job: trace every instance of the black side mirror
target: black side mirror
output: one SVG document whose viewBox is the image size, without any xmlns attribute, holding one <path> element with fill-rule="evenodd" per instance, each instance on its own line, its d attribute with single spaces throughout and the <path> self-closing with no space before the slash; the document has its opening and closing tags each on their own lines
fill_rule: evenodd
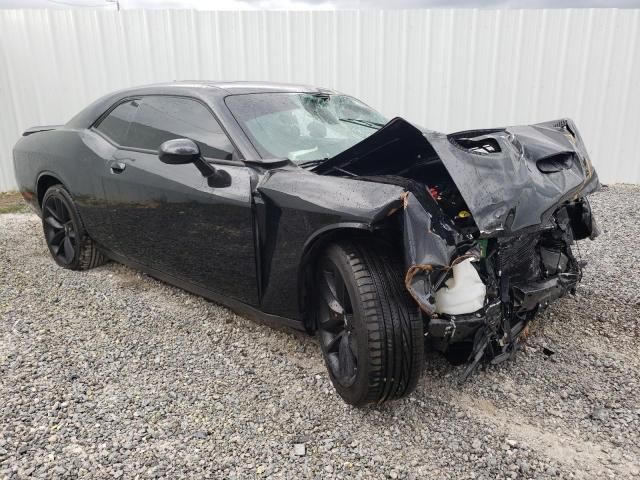
<svg viewBox="0 0 640 480">
<path fill-rule="evenodd" d="M 159 154 L 159 158 L 163 163 L 175 165 L 192 163 L 201 157 L 200 149 L 196 143 L 189 139 L 174 139 L 166 141 L 160 145 Z"/>
<path fill-rule="evenodd" d="M 227 187 L 231 185 L 231 177 L 227 171 L 216 169 L 203 159 L 198 145 L 194 141 L 184 138 L 182 139 L 175 139 L 166 141 L 160 145 L 159 154 L 159 159 L 164 163 L 173 165 L 193 163 L 207 180 L 210 187 L 219 188 Z"/>
</svg>

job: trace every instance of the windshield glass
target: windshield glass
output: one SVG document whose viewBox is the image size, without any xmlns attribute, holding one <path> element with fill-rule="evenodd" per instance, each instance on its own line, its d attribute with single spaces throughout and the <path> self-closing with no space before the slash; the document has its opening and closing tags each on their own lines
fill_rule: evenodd
<svg viewBox="0 0 640 480">
<path fill-rule="evenodd" d="M 287 158 L 297 163 L 330 158 L 340 153 L 373 134 L 388 121 L 383 116 L 355 98 L 344 95 L 297 93 L 260 93 L 226 97 L 226 104 L 262 158 Z"/>
</svg>

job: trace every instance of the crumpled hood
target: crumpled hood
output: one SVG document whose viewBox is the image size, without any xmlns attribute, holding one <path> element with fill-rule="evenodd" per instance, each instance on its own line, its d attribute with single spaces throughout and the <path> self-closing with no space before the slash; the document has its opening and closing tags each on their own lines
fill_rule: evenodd
<svg viewBox="0 0 640 480">
<path fill-rule="evenodd" d="M 401 118 L 394 118 L 388 124 L 366 139 L 320 165 L 315 172 L 324 173 L 338 169 L 357 175 L 401 175 L 408 161 L 424 161 L 427 157 L 442 162 L 466 203 L 482 235 L 489 236 L 544 226 L 558 206 L 565 201 L 588 194 L 600 186 L 577 128 L 571 120 L 565 119 L 528 126 L 517 126 L 498 129 L 469 131 L 447 134 L 430 131 L 423 132 Z"/>
<path fill-rule="evenodd" d="M 481 233 L 486 234 L 498 231 L 515 231 L 545 223 L 559 204 L 580 194 L 584 195 L 600 186 L 583 143 L 573 123 L 569 119 L 528 126 L 518 126 L 497 130 L 463 132 L 447 135 L 427 131 L 425 136 L 445 165 L 472 213 Z M 486 151 L 485 146 L 493 147 L 498 151 Z"/>
</svg>

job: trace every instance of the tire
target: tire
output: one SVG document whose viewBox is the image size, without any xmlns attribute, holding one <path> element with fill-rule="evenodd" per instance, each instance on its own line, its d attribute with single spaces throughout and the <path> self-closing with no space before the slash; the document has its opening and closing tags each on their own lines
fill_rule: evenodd
<svg viewBox="0 0 640 480">
<path fill-rule="evenodd" d="M 330 245 L 319 259 L 316 270 L 316 292 L 317 332 L 326 365 L 333 385 L 345 402 L 357 406 L 397 399 L 407 395 L 415 389 L 424 365 L 424 347 L 423 324 L 418 308 L 404 287 L 401 261 L 374 242 L 362 243 L 343 241 Z"/>
<path fill-rule="evenodd" d="M 61 185 L 53 185 L 47 189 L 42 202 L 42 221 L 45 237 L 50 253 L 57 264 L 64 268 L 74 270 L 86 270 L 104 264 L 106 260 L 86 231 L 75 204 L 69 192 Z"/>
</svg>

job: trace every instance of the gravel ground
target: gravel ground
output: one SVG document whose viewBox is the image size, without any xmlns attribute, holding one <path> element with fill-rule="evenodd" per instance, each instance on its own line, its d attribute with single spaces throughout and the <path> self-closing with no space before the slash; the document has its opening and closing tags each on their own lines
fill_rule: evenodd
<svg viewBox="0 0 640 480">
<path fill-rule="evenodd" d="M 514 361 L 481 371 L 460 387 L 455 380 L 460 371 L 435 354 L 428 356 L 427 369 L 415 393 L 406 399 L 377 407 L 355 409 L 343 403 L 330 385 L 316 342 L 302 334 L 275 330 L 240 317 L 222 307 L 114 263 L 84 273 L 70 272 L 56 267 L 47 252 L 38 218 L 32 214 L 0 214 L 0 478 L 328 478 L 640 478 L 640 299 L 640 187 L 616 186 L 595 194 L 592 202 L 604 234 L 595 242 L 581 242 L 580 250 L 589 263 L 577 296 L 560 300 L 534 323 L 526 350 Z"/>
</svg>

